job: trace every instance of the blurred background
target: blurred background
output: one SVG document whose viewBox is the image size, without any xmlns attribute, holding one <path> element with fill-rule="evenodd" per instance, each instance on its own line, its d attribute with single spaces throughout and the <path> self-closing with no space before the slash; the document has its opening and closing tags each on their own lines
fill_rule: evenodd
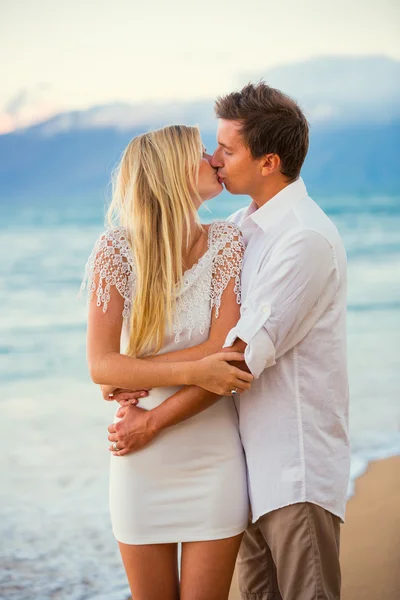
<svg viewBox="0 0 400 600">
<path fill-rule="evenodd" d="M 208 152 L 215 148 L 216 121 L 212 110 L 215 97 L 261 79 L 298 99 L 311 124 L 311 147 L 302 173 L 310 194 L 334 220 L 345 242 L 349 259 L 348 338 L 351 399 L 352 478 L 349 492 L 370 461 L 400 454 L 399 368 L 400 298 L 400 167 L 399 163 L 400 83 L 399 3 L 395 0 L 311 1 L 266 1 L 185 3 L 181 0 L 160 1 L 38 0 L 0 0 L 0 212 L 0 375 L 2 387 L 1 452 L 0 597 L 9 600 L 124 600 L 129 592 L 108 518 L 108 445 L 106 429 L 115 407 L 105 403 L 87 373 L 85 358 L 86 301 L 77 299 L 83 268 L 95 240 L 102 231 L 111 172 L 128 141 L 139 133 L 171 123 L 199 124 Z M 224 192 L 201 211 L 204 221 L 225 217 L 250 201 Z"/>
</svg>

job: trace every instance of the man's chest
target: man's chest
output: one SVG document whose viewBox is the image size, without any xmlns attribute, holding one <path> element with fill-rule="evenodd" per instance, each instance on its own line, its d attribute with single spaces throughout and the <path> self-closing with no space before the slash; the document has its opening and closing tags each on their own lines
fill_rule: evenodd
<svg viewBox="0 0 400 600">
<path fill-rule="evenodd" d="M 242 301 L 246 299 L 247 295 L 251 293 L 252 289 L 256 286 L 261 283 L 262 277 L 261 270 L 271 260 L 271 256 L 273 252 L 274 242 L 273 235 L 268 239 L 264 233 L 255 232 L 247 242 L 246 249 L 244 255 L 241 279 L 242 293 Z"/>
</svg>

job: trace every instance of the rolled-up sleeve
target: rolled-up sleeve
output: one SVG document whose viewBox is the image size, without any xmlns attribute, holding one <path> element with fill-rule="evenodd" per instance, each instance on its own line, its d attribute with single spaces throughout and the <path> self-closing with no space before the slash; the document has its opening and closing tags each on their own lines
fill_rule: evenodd
<svg viewBox="0 0 400 600">
<path fill-rule="evenodd" d="M 270 256 L 265 258 L 260 268 L 251 275 L 251 282 L 241 309 L 241 317 L 237 324 L 228 334 L 224 347 L 231 346 L 238 337 L 246 343 L 245 360 L 254 377 L 258 378 L 264 369 L 273 366 L 277 359 L 299 343 L 307 335 L 333 299 L 338 286 L 338 272 L 333 249 L 327 239 L 315 231 L 302 230 L 290 234 L 290 238 L 284 239 L 276 246 Z"/>
</svg>

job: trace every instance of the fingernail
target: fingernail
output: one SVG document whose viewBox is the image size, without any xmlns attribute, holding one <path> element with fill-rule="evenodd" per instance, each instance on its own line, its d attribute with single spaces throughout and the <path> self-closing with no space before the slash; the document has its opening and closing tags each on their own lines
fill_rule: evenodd
<svg viewBox="0 0 400 600">
<path fill-rule="evenodd" d="M 142 392 L 140 395 L 140 397 L 145 397 L 146 396 L 146 392 Z"/>
</svg>

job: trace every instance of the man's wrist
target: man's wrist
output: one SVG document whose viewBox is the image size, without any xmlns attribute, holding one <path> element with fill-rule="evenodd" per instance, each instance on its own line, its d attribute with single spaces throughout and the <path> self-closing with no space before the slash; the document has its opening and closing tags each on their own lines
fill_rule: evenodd
<svg viewBox="0 0 400 600">
<path fill-rule="evenodd" d="M 148 426 L 153 436 L 157 435 L 164 429 L 168 427 L 168 423 L 165 420 L 162 408 L 162 404 L 148 411 L 147 415 L 148 421 Z"/>
</svg>

